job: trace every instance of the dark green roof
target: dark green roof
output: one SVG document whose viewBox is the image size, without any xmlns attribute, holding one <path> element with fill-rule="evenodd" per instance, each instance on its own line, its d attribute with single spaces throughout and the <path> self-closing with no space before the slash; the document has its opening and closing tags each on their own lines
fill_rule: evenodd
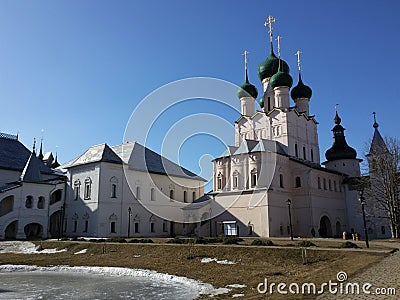
<svg viewBox="0 0 400 300">
<path fill-rule="evenodd" d="M 310 99 L 312 95 L 312 89 L 306 85 L 302 82 L 301 74 L 299 74 L 299 81 L 297 85 L 292 89 L 291 94 L 292 99 L 295 100 L 301 98 L 305 98 Z"/>
<path fill-rule="evenodd" d="M 279 87 L 283 87 L 283 86 L 291 88 L 290 87 L 292 86 L 293 82 L 293 80 L 289 73 L 285 72 L 280 70 L 275 74 L 272 76 L 269 83 L 272 88 Z"/>
<path fill-rule="evenodd" d="M 257 88 L 248 81 L 247 70 L 246 73 L 246 80 L 244 84 L 237 90 L 237 95 L 239 99 L 244 98 L 242 97 L 247 97 L 251 96 L 253 98 L 257 98 L 258 94 L 258 92 Z"/>
<path fill-rule="evenodd" d="M 261 81 L 265 80 L 264 79 L 272 77 L 274 74 L 278 72 L 279 66 L 279 60 L 274 53 L 272 48 L 271 47 L 271 52 L 267 59 L 263 62 L 262 62 L 258 68 L 258 75 Z M 281 60 L 281 65 L 282 63 L 281 70 L 284 72 L 289 73 L 289 69 L 290 70 L 288 65 L 285 61 Z"/>
<path fill-rule="evenodd" d="M 341 119 L 336 112 L 334 120 L 335 124 L 336 124 L 332 130 L 334 134 L 334 142 L 331 148 L 326 151 L 325 156 L 328 161 L 343 159 L 356 159 L 357 154 L 356 150 L 349 146 L 346 141 L 344 133 L 345 128 L 340 125 Z"/>
</svg>

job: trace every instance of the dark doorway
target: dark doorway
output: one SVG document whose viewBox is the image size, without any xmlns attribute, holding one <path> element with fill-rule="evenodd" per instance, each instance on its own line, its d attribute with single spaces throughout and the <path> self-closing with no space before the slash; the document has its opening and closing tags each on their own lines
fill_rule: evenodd
<svg viewBox="0 0 400 300">
<path fill-rule="evenodd" d="M 17 232 L 18 226 L 18 220 L 14 221 L 7 226 L 5 232 L 5 239 L 16 239 Z"/>
<path fill-rule="evenodd" d="M 59 210 L 55 212 L 50 216 L 50 222 L 49 226 L 50 226 L 49 230 L 52 238 L 59 238 L 61 234 L 61 210 Z"/>
<path fill-rule="evenodd" d="M 321 237 L 325 238 L 327 237 L 331 237 L 332 235 L 332 230 L 331 223 L 328 217 L 327 216 L 323 216 L 320 221 L 320 227 L 318 231 L 320 236 Z"/>
<path fill-rule="evenodd" d="M 43 229 L 42 225 L 41 225 L 37 223 L 30 223 L 24 227 L 24 231 L 27 239 L 37 239 L 42 238 Z"/>
</svg>

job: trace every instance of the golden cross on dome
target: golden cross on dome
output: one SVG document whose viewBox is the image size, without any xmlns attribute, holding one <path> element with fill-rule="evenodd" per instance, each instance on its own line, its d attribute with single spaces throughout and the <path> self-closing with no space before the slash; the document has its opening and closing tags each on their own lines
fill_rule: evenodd
<svg viewBox="0 0 400 300">
<path fill-rule="evenodd" d="M 298 70 L 300 73 L 301 67 L 301 63 L 300 56 L 302 52 L 299 50 L 297 50 L 297 52 L 295 54 L 297 57 Z"/>
<path fill-rule="evenodd" d="M 277 44 L 278 53 L 278 58 L 280 58 L 281 54 L 281 41 L 282 37 L 278 35 L 276 41 L 277 39 L 278 45 Z"/>
<path fill-rule="evenodd" d="M 274 17 L 270 16 L 269 16 L 268 17 L 264 24 L 265 27 L 269 26 L 269 31 L 270 43 L 272 43 L 272 38 L 273 26 L 272 26 L 275 21 L 276 23 L 276 19 Z"/>
</svg>

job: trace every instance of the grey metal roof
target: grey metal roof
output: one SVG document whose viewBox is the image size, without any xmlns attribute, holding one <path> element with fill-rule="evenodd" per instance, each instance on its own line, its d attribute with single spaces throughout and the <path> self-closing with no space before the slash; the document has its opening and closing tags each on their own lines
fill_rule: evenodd
<svg viewBox="0 0 400 300">
<path fill-rule="evenodd" d="M 228 157 L 234 155 L 251 153 L 258 152 L 271 152 L 280 154 L 288 156 L 288 147 L 277 141 L 263 139 L 260 140 L 247 140 L 243 141 L 239 147 L 229 146 L 218 158 Z"/>
<path fill-rule="evenodd" d="M 2 133 L 0 136 L 0 169 L 5 169 L 14 170 L 22 172 L 32 152 L 26 148 L 18 139 L 10 138 Z M 39 160 L 38 166 L 41 173 L 53 174 L 53 171 L 49 168 L 41 161 Z"/>
<path fill-rule="evenodd" d="M 234 153 L 234 155 L 241 154 L 243 154 L 250 153 L 253 149 L 259 142 L 260 141 L 252 140 L 244 140 L 239 147 Z"/>
<path fill-rule="evenodd" d="M 100 162 L 109 162 L 119 164 L 128 164 L 130 168 L 140 171 L 153 173 L 162 174 L 199 180 L 207 181 L 188 170 L 163 157 L 155 152 L 147 148 L 136 142 L 124 142 L 126 143 L 111 147 L 105 144 L 98 145 L 90 147 L 84 154 L 76 158 L 61 166 L 60 169 L 66 169 L 89 163 Z"/>
<path fill-rule="evenodd" d="M 14 183 L 8 183 L 4 184 L 6 185 L 0 186 L 0 193 L 1 193 L 11 190 L 15 188 L 17 188 L 21 186 L 21 183 L 16 183 L 16 182 Z"/>
<path fill-rule="evenodd" d="M 40 164 L 40 160 L 36 157 L 36 153 L 32 152 L 24 168 L 20 177 L 21 182 L 22 181 L 29 182 L 41 182 L 42 178 L 39 165 Z"/>
</svg>

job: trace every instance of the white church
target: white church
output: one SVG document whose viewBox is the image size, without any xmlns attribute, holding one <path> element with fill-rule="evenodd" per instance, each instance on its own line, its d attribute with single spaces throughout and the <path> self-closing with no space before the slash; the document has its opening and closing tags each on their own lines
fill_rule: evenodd
<svg viewBox="0 0 400 300">
<path fill-rule="evenodd" d="M 235 235 L 247 237 L 283 237 L 291 235 L 305 237 L 328 237 L 341 236 L 343 232 L 363 232 L 361 209 L 357 191 L 348 184 L 352 178 L 360 178 L 360 161 L 355 150 L 347 144 L 341 119 L 336 111 L 333 122 L 333 146 L 325 152 L 325 161 L 321 162 L 316 117 L 310 113 L 311 88 L 303 83 L 300 71 L 300 52 L 298 52 L 298 79 L 295 87 L 287 64 L 280 56 L 280 42 L 278 37 L 278 58 L 274 52 L 272 41 L 272 28 L 273 18 L 269 17 L 271 53 L 257 70 L 263 87 L 263 92 L 259 101 L 261 111 L 255 111 L 255 104 L 258 94 L 257 88 L 249 82 L 246 51 L 245 56 L 246 73 L 245 82 L 237 92 L 241 107 L 241 116 L 235 123 L 235 145 L 230 146 L 218 157 L 213 160 L 213 191 L 204 195 L 204 179 L 136 142 L 128 142 L 115 146 L 104 144 L 92 146 L 83 154 L 60 166 L 51 153 L 42 154 L 42 144 L 38 155 L 21 144 L 17 136 L 0 133 L 0 239 L 48 238 L 65 236 L 94 237 L 162 237 L 179 235 L 188 236 L 208 236 Z M 390 227 L 380 222 L 378 228 L 374 228 L 373 221 L 369 220 L 369 229 L 373 238 L 390 237 Z M 383 143 L 376 125 L 373 143 Z M 176 220 L 162 217 L 167 210 L 169 215 L 180 216 Z"/>
</svg>

